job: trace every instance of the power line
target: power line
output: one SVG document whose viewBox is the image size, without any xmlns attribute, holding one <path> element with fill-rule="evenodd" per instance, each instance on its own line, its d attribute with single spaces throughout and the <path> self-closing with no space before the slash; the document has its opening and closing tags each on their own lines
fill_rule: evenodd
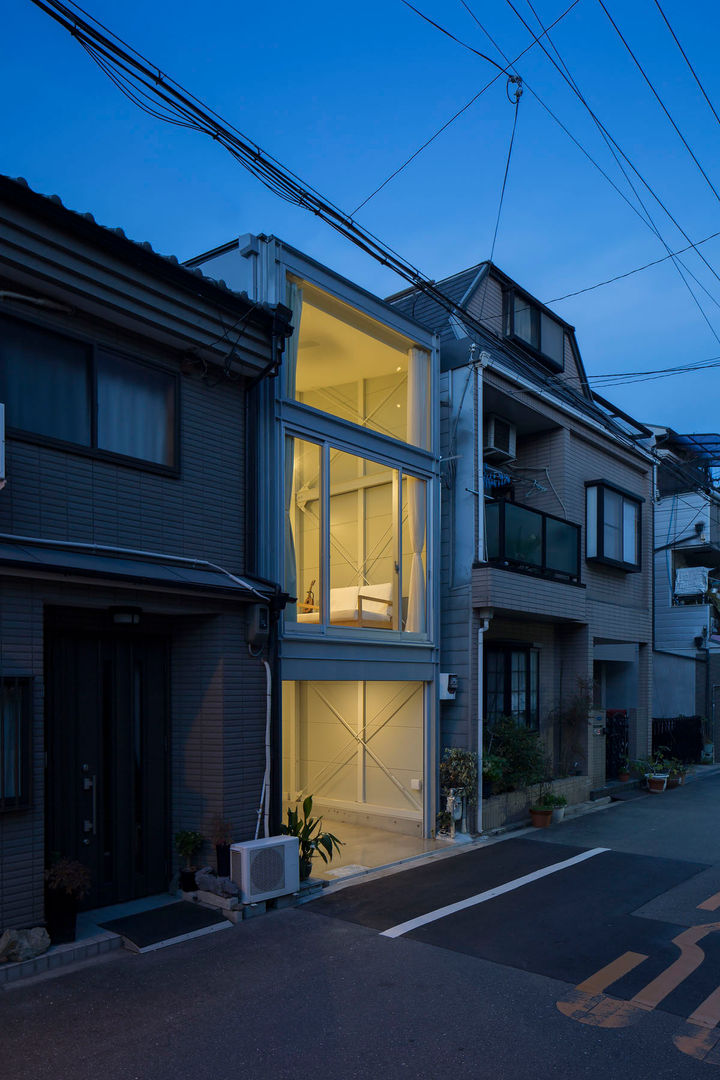
<svg viewBox="0 0 720 1080">
<path fill-rule="evenodd" d="M 720 195 L 672 116 L 622 32 L 608 10 L 603 0 L 597 0 L 628 53 L 637 67 L 644 79 L 672 126 L 718 201 L 720 201 Z"/>
<path fill-rule="evenodd" d="M 456 120 L 468 110 L 502 75 L 514 70 L 516 63 L 537 43 L 538 38 L 533 36 L 533 41 L 510 63 L 504 68 L 475 50 L 444 30 L 405 0 L 402 1 L 422 18 L 460 44 L 474 52 L 479 56 L 486 59 L 500 69 L 496 75 L 476 94 L 439 128 L 412 154 L 360 203 L 355 208 L 352 212 L 352 217 L 383 189 Z M 556 18 L 545 33 L 560 23 L 577 4 L 580 0 L 573 0 L 569 7 L 560 15 Z"/>
<path fill-rule="evenodd" d="M 155 117 L 170 122 L 176 122 L 209 135 L 233 156 L 238 162 L 283 199 L 314 214 L 382 265 L 389 268 L 435 302 L 443 310 L 458 317 L 475 333 L 484 334 L 483 323 L 447 296 L 428 277 L 312 188 L 216 113 L 111 31 L 106 35 L 101 24 L 90 15 L 85 20 L 78 12 L 86 13 L 76 4 L 71 5 L 58 0 L 31 0 L 34 4 L 66 29 L 88 52 L 119 89 L 137 105 Z"/>
<path fill-rule="evenodd" d="M 522 94 L 522 83 L 518 76 L 510 76 L 508 82 L 508 90 L 510 82 L 515 84 L 515 105 L 512 130 L 502 184 L 500 197 L 490 255 L 490 263 L 493 259 L 504 198 L 509 169 L 515 138 L 519 109 L 519 105 Z"/>
<path fill-rule="evenodd" d="M 693 244 L 690 245 L 633 269 L 592 285 L 563 295 L 543 302 L 547 305 L 557 303 L 566 299 L 577 296 L 623 279 L 660 264 L 720 236 L 720 230 Z"/>
<path fill-rule="evenodd" d="M 700 90 L 716 120 L 720 123 L 720 118 L 708 96 L 695 70 L 669 22 L 665 13 L 658 0 L 654 1 L 669 31 L 678 47 Z"/>
</svg>

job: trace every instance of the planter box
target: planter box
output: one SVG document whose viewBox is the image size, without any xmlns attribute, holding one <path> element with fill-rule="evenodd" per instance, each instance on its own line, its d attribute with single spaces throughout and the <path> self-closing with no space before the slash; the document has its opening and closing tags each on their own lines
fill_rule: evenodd
<svg viewBox="0 0 720 1080">
<path fill-rule="evenodd" d="M 483 830 L 491 830 L 514 824 L 521 825 L 527 823 L 530 815 L 529 808 L 538 799 L 540 785 L 533 787 L 483 798 L 482 808 Z M 566 796 L 569 807 L 588 800 L 591 782 L 587 775 L 557 779 L 550 785 L 554 794 Z"/>
</svg>

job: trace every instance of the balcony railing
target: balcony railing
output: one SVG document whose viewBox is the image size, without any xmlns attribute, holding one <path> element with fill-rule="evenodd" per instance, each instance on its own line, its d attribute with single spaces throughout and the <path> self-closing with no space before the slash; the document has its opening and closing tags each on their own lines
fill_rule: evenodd
<svg viewBox="0 0 720 1080">
<path fill-rule="evenodd" d="M 486 541 L 489 564 L 571 583 L 580 582 L 580 527 L 540 511 L 502 500 L 486 503 Z"/>
</svg>

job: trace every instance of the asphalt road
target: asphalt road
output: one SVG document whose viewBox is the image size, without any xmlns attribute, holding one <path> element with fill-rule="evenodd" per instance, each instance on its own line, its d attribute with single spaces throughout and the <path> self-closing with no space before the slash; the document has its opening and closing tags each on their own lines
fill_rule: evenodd
<svg viewBox="0 0 720 1080">
<path fill-rule="evenodd" d="M 358 1078 L 397 1077 L 518 1078 L 711 1077 L 720 1067 L 720 901 L 720 776 L 710 776 L 662 796 L 647 796 L 555 827 L 473 849 L 389 876 L 337 890 L 302 908 L 271 913 L 227 931 L 143 956 L 121 953 L 60 976 L 35 980 L 0 993 L 0 1074 L 1 1080 L 175 1078 Z"/>
</svg>

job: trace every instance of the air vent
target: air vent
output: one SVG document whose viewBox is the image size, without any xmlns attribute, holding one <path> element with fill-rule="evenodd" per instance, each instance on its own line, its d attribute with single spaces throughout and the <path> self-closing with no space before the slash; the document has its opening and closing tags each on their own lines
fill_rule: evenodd
<svg viewBox="0 0 720 1080">
<path fill-rule="evenodd" d="M 511 422 L 501 417 L 491 414 L 485 419 L 484 436 L 484 457 L 490 460 L 505 461 L 516 459 L 516 428 Z"/>
<path fill-rule="evenodd" d="M 243 903 L 252 903 L 296 892 L 299 887 L 299 850 L 298 841 L 296 837 L 278 836 L 231 845 L 231 878 L 240 888 Z"/>
</svg>

